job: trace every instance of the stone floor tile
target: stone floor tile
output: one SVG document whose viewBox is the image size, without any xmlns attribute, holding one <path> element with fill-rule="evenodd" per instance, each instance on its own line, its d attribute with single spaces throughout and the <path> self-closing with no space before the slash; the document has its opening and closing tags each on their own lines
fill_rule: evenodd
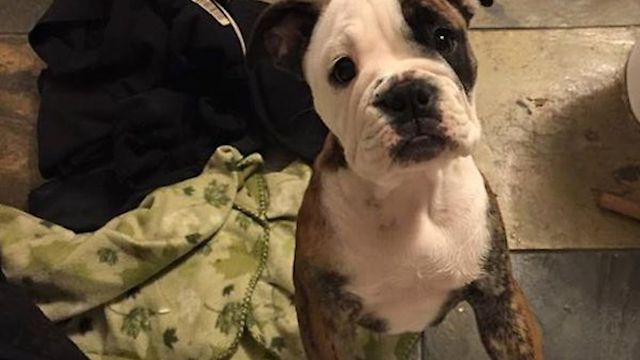
<svg viewBox="0 0 640 360">
<path fill-rule="evenodd" d="M 0 0 L 0 33 L 22 34 L 30 31 L 37 21 L 44 13 L 53 0 Z"/>
<path fill-rule="evenodd" d="M 6 117 L 18 119 L 24 119 L 32 121 L 36 118 L 39 98 L 37 92 L 36 83 L 40 70 L 44 67 L 41 61 L 31 49 L 27 42 L 26 37 L 22 36 L 0 36 L 0 117 Z"/>
<path fill-rule="evenodd" d="M 37 167 L 37 155 L 34 126 L 26 121 L 0 117 L 0 204 L 8 205 L 24 209 L 26 208 L 26 200 L 30 189 L 40 182 Z"/>
<path fill-rule="evenodd" d="M 480 66 L 476 102 L 485 137 L 474 155 L 499 197 L 512 249 L 623 248 L 640 247 L 640 223 L 599 209 L 594 203 L 594 192 L 607 191 L 624 195 L 631 199 L 640 200 L 640 176 L 630 176 L 635 168 L 640 175 L 640 127 L 633 121 L 624 98 L 623 77 L 627 54 L 640 32 L 637 28 L 612 28 L 606 29 L 487 31 L 473 32 L 472 37 Z"/>
<path fill-rule="evenodd" d="M 588 27 L 611 26 L 640 25 L 640 1 L 635 0 L 502 0 L 494 0 L 494 5 L 489 8 L 483 8 L 477 12 L 477 17 L 473 22 L 473 26 L 477 28 L 540 28 L 563 27 Z"/>
</svg>

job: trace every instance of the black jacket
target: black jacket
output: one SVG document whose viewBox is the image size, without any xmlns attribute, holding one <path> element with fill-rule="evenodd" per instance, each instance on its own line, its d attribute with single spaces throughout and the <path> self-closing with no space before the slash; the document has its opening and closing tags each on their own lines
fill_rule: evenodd
<svg viewBox="0 0 640 360">
<path fill-rule="evenodd" d="M 30 44 L 48 66 L 42 73 L 39 82 L 41 105 L 38 122 L 39 166 L 46 183 L 31 192 L 29 200 L 30 213 L 78 232 L 95 230 L 115 216 L 133 208 L 150 192 L 159 187 L 180 181 L 198 174 L 216 147 L 229 143 L 245 153 L 260 151 L 275 142 L 304 159 L 311 160 L 319 150 L 326 131 L 312 109 L 311 97 L 304 83 L 262 62 L 250 76 L 245 66 L 242 42 L 248 43 L 252 26 L 265 5 L 255 0 L 234 0 L 224 4 L 241 31 L 240 37 L 231 25 L 224 26 L 201 6 L 190 0 L 56 0 L 30 34 Z"/>
</svg>

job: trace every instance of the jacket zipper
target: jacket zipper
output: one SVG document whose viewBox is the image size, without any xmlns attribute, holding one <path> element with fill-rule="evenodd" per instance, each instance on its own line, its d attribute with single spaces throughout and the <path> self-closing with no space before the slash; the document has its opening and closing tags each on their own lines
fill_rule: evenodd
<svg viewBox="0 0 640 360">
<path fill-rule="evenodd" d="M 239 27 L 237 23 L 224 7 L 219 4 L 218 4 L 216 0 L 212 0 L 223 14 L 226 16 L 232 27 L 240 44 L 242 51 L 243 55 L 246 55 L 247 50 L 245 40 Z"/>
<path fill-rule="evenodd" d="M 217 20 L 219 24 L 223 26 L 227 26 L 231 25 L 238 40 L 240 44 L 241 50 L 244 56 L 246 53 L 246 44 L 244 38 L 240 29 L 237 23 L 224 7 L 215 0 L 190 0 L 198 5 L 206 11 L 213 17 Z"/>
</svg>

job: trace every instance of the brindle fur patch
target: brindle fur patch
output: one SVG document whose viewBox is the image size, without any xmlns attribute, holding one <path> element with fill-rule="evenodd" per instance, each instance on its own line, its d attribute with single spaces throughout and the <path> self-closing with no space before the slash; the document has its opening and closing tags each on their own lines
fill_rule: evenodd
<svg viewBox="0 0 640 360">
<path fill-rule="evenodd" d="M 495 194 L 487 187 L 490 203 L 488 215 L 492 233 L 492 247 L 484 265 L 485 276 L 469 285 L 465 290 L 465 299 L 474 309 L 480 335 L 490 357 L 495 360 L 543 360 L 542 343 L 539 327 L 521 290 L 513 277 L 504 226 Z"/>
<path fill-rule="evenodd" d="M 318 285 L 326 301 L 334 305 L 347 316 L 350 321 L 355 321 L 359 316 L 363 308 L 361 299 L 355 295 L 344 290 L 345 286 L 349 283 L 347 277 L 335 271 L 318 270 Z"/>
<path fill-rule="evenodd" d="M 384 333 L 388 331 L 389 327 L 388 323 L 385 319 L 381 318 L 369 313 L 362 316 L 357 321 L 358 325 L 362 326 L 372 331 L 379 333 Z"/>
<path fill-rule="evenodd" d="M 332 304 L 329 306 L 334 306 L 346 316 L 348 320 L 376 332 L 382 333 L 388 331 L 388 322 L 372 313 L 363 314 L 363 304 L 361 299 L 356 295 L 344 290 L 349 282 L 347 277 L 335 271 L 328 271 L 318 270 L 318 284 L 324 296 L 326 296 L 325 300 Z"/>
</svg>

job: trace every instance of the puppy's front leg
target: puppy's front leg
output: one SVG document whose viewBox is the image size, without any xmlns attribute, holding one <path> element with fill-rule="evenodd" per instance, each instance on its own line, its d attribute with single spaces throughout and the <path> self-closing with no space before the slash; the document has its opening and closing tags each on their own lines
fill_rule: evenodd
<svg viewBox="0 0 640 360">
<path fill-rule="evenodd" d="M 473 308 L 475 313 L 479 331 L 484 345 L 488 353 L 493 360 L 542 360 L 543 358 L 540 330 L 528 303 L 521 290 L 510 274 L 506 286 L 499 294 L 495 293 L 495 289 L 480 285 L 471 287 L 467 300 Z"/>
<path fill-rule="evenodd" d="M 334 274 L 321 272 L 313 267 L 306 261 L 297 259 L 294 267 L 295 303 L 301 337 L 308 360 L 354 360 L 352 345 L 354 341 L 355 325 L 349 314 L 354 315 L 359 309 L 358 302 L 350 301 L 337 293 L 340 280 L 339 276 Z"/>
<path fill-rule="evenodd" d="M 522 291 L 513 276 L 506 234 L 497 198 L 487 182 L 486 186 L 489 199 L 489 220 L 491 225 L 492 247 L 484 263 L 485 276 L 469 285 L 465 290 L 464 298 L 474 310 L 481 338 L 488 353 L 493 360 L 543 360 L 541 333 L 538 324 Z"/>
</svg>

